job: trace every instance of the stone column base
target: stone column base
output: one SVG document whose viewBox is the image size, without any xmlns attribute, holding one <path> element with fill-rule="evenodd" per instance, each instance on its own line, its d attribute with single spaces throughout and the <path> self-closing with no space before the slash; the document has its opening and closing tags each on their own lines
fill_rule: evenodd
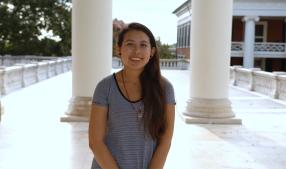
<svg viewBox="0 0 286 169">
<path fill-rule="evenodd" d="M 233 113 L 229 99 L 210 99 L 196 98 L 192 98 L 187 102 L 187 106 L 186 110 L 181 116 L 186 123 L 207 124 L 242 124 L 241 119 L 239 119 L 235 118 L 235 114 Z"/>
<path fill-rule="evenodd" d="M 91 97 L 71 97 L 68 109 L 66 113 L 63 117 L 60 118 L 61 122 L 89 122 L 90 113 L 91 109 Z"/>
</svg>

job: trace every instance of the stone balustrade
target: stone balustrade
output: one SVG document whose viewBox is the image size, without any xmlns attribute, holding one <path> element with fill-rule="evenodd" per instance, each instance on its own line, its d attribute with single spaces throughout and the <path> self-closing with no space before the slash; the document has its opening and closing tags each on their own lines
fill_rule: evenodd
<svg viewBox="0 0 286 169">
<path fill-rule="evenodd" d="M 11 66 L 13 67 L 9 67 L 2 69 L 0 69 L 1 72 L 2 70 L 1 76 L 2 86 L 0 86 L 1 91 L 1 95 L 4 95 L 9 93 L 12 91 L 17 90 L 21 88 L 22 88 L 23 80 L 23 76 L 22 78 L 23 72 L 22 74 L 23 69 L 22 66 Z"/>
<path fill-rule="evenodd" d="M 274 53 L 276 52 L 284 54 L 286 53 L 286 43 L 282 43 L 264 42 L 255 42 L 254 47 L 254 52 L 257 53 L 261 52 L 268 53 Z M 231 45 L 231 50 L 234 51 L 243 51 L 243 47 L 244 43 L 242 42 L 232 42 Z"/>
<path fill-rule="evenodd" d="M 274 74 L 269 72 L 261 71 L 254 71 L 253 74 L 253 81 L 254 91 L 267 95 L 273 98 L 277 98 L 277 79 L 276 81 L 277 76 Z"/>
<path fill-rule="evenodd" d="M 71 65 L 72 61 L 70 56 L 69 58 L 60 58 L 53 60 L 44 60 L 40 62 L 34 62 L 26 64 L 22 63 L 7 67 L 4 66 L 0 67 L 0 93 L 1 95 L 5 95 L 19 89 L 33 84 L 38 82 L 52 77 L 65 72 L 69 71 L 71 69 Z"/>
<path fill-rule="evenodd" d="M 46 60 L 54 60 L 58 59 L 58 57 L 46 56 L 42 56 L 26 55 L 21 55 L 17 56 L 5 55 L 4 56 L 0 55 L 0 65 L 11 66 L 21 63 L 22 64 L 28 64 L 34 62 L 40 62 Z"/>
<path fill-rule="evenodd" d="M 160 67 L 163 69 L 176 69 L 187 70 L 189 66 L 189 61 L 188 61 L 185 59 L 160 59 Z"/>
<path fill-rule="evenodd" d="M 49 63 L 47 62 L 39 62 L 35 64 L 38 64 L 37 71 L 37 81 L 41 81 L 49 78 L 48 69 L 49 71 Z"/>
<path fill-rule="evenodd" d="M 33 84 L 37 82 L 37 65 L 35 64 L 26 64 L 22 66 L 22 86 L 25 87 Z"/>
<path fill-rule="evenodd" d="M 22 63 L 7 67 L 4 66 L 0 67 L 0 94 L 5 95 L 11 92 L 57 75 L 69 71 L 71 68 L 71 57 L 66 57 L 68 58 L 64 58 L 49 60 L 43 60 L 39 62 L 33 62 L 26 64 Z M 257 68 L 249 69 L 242 68 L 241 66 L 230 66 L 230 82 L 232 85 L 240 87 L 263 94 L 267 95 L 273 98 L 284 100 L 286 100 L 286 72 L 273 72 L 273 73 L 261 71 L 261 70 Z M 166 69 L 180 69 L 184 70 L 188 69 L 189 63 L 188 61 L 181 59 L 161 59 L 161 68 Z M 113 58 L 113 68 L 120 68 L 123 66 L 121 60 L 118 58 Z"/>
<path fill-rule="evenodd" d="M 116 57 L 112 57 L 112 68 L 119 69 L 117 68 L 122 68 L 123 67 L 123 63 L 122 63 L 120 58 Z"/>
<path fill-rule="evenodd" d="M 284 71 L 284 75 L 278 75 L 277 80 L 277 88 L 276 90 L 277 94 L 277 98 L 282 100 L 286 100 L 286 75 Z"/>
<path fill-rule="evenodd" d="M 230 81 L 232 85 L 247 89 L 253 91 L 269 96 L 276 99 L 286 100 L 286 72 L 266 72 L 256 68 L 252 69 L 246 69 L 239 66 L 231 66 L 230 69 Z"/>
<path fill-rule="evenodd" d="M 163 69 L 172 69 L 187 70 L 189 66 L 189 61 L 185 59 L 160 59 L 160 68 Z M 113 57 L 112 62 L 112 67 L 115 68 L 119 68 L 123 67 L 123 65 L 121 61 L 122 60 L 116 57 Z"/>
</svg>

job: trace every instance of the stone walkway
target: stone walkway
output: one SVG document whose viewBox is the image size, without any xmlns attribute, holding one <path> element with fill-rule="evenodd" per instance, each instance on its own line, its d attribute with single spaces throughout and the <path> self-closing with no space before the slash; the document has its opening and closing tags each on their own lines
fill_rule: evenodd
<svg viewBox="0 0 286 169">
<path fill-rule="evenodd" d="M 163 74 L 174 84 L 177 102 L 177 114 L 173 142 L 165 167 L 165 169 L 286 169 L 286 102 L 271 99 L 268 97 L 234 87 L 230 87 L 230 98 L 233 105 L 233 109 L 238 118 L 242 119 L 242 125 L 203 125 L 185 124 L 180 118 L 180 113 L 184 111 L 188 97 L 188 71 L 172 70 L 164 70 Z M 92 158 L 92 154 L 88 148 L 87 131 L 88 123 L 61 123 L 60 118 L 64 113 L 67 108 L 69 100 L 71 96 L 71 73 L 69 72 L 20 90 L 3 97 L 1 102 L 5 109 L 5 113 L 0 124 L 0 169 L 16 169 L 20 168 L 29 169 L 89 169 Z"/>
</svg>

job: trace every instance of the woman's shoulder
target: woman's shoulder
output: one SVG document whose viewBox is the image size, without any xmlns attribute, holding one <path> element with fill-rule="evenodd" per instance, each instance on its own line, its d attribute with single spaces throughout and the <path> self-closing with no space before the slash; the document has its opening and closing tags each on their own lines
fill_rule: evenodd
<svg viewBox="0 0 286 169">
<path fill-rule="evenodd" d="M 109 75 L 103 78 L 98 82 L 94 91 L 93 100 L 93 102 L 100 103 L 106 105 L 107 103 L 107 97 L 109 96 L 112 84 L 112 82 L 113 74 L 112 74 L 110 75 Z"/>
<path fill-rule="evenodd" d="M 107 85 L 111 83 L 114 77 L 114 74 L 110 74 L 112 75 L 109 75 L 103 78 L 99 81 L 98 85 Z"/>
<path fill-rule="evenodd" d="M 162 79 L 165 92 L 166 99 L 166 103 L 169 104 L 176 104 L 174 89 L 172 83 L 166 78 L 162 76 Z"/>
<path fill-rule="evenodd" d="M 102 92 L 111 90 L 110 89 L 112 85 L 113 87 L 113 74 L 112 74 L 110 75 L 109 75 L 103 78 L 97 83 L 95 91 L 96 90 L 100 91 Z"/>
<path fill-rule="evenodd" d="M 163 78 L 161 78 L 164 86 L 168 88 L 169 87 L 173 88 L 173 87 L 172 83 L 166 78 L 167 77 L 161 76 Z"/>
</svg>

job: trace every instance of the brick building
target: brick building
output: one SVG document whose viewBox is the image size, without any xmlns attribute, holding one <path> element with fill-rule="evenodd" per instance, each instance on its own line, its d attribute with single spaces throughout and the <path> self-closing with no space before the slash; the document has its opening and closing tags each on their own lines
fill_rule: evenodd
<svg viewBox="0 0 286 169">
<path fill-rule="evenodd" d="M 233 7 L 232 41 L 231 50 L 231 65 L 242 65 L 247 68 L 258 67 L 267 71 L 286 71 L 286 1 L 282 0 L 234 0 Z M 192 9 L 191 0 L 188 0 L 172 12 L 178 17 L 177 36 L 177 46 L 176 53 L 178 58 L 190 58 L 191 34 Z"/>
</svg>

